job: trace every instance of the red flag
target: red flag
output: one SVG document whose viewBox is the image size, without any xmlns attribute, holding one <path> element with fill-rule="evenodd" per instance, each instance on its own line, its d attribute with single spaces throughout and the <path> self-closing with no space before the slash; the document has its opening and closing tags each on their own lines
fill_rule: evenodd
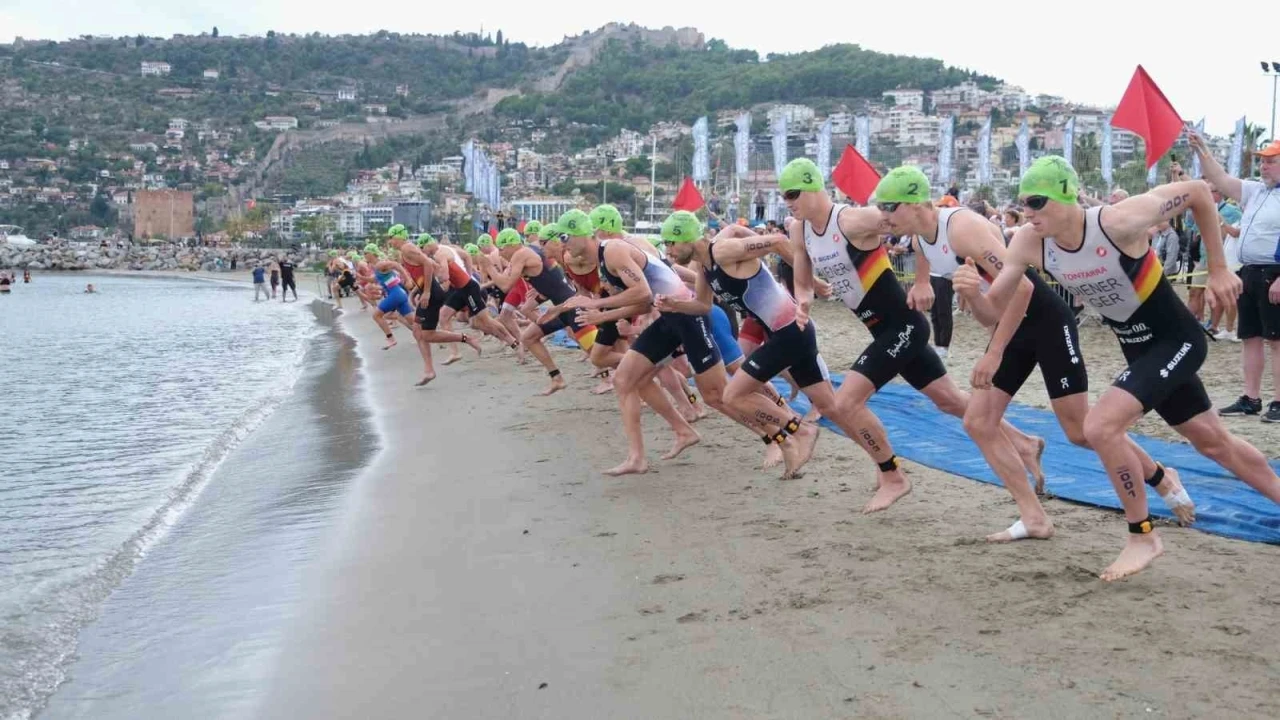
<svg viewBox="0 0 1280 720">
<path fill-rule="evenodd" d="M 497 224 L 491 224 L 489 228 L 488 233 L 491 237 L 496 240 L 498 233 Z"/>
<path fill-rule="evenodd" d="M 832 182 L 846 195 L 857 203 L 864 205 L 877 186 L 881 177 L 871 164 L 853 147 L 850 143 L 844 150 L 839 162 L 832 172 Z"/>
<path fill-rule="evenodd" d="M 517 228 L 518 232 L 523 233 L 525 232 L 525 228 L 527 224 L 527 221 L 521 220 Z"/>
<path fill-rule="evenodd" d="M 690 177 L 686 176 L 677 194 L 672 207 L 677 210 L 695 211 L 705 205 L 704 200 L 697 188 Z"/>
<path fill-rule="evenodd" d="M 1142 137 L 1146 145 L 1146 158 L 1148 171 L 1171 148 L 1183 130 L 1184 122 L 1141 65 L 1136 70 L 1111 120 L 1112 126 L 1129 130 Z"/>
</svg>

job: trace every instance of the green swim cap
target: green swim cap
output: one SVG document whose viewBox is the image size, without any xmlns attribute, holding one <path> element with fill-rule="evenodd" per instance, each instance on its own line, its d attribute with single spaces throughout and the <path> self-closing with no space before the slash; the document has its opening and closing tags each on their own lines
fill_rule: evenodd
<svg viewBox="0 0 1280 720">
<path fill-rule="evenodd" d="M 623 221 L 620 213 L 615 206 L 608 204 L 600 204 L 592 210 L 589 217 L 595 230 L 610 233 L 621 233 L 623 229 Z"/>
<path fill-rule="evenodd" d="M 421 247 L 436 241 L 434 237 L 427 233 L 423 233 L 417 236 L 417 245 Z"/>
<path fill-rule="evenodd" d="M 472 243 L 468 243 L 463 248 L 468 254 L 474 256 L 478 256 L 481 252 L 480 247 L 476 244 Z"/>
<path fill-rule="evenodd" d="M 545 241 L 557 239 L 561 233 L 557 223 L 550 223 L 546 225 L 543 225 L 538 234 L 539 238 Z"/>
<path fill-rule="evenodd" d="M 892 170 L 881 179 L 873 193 L 877 203 L 894 203 L 917 204 L 930 202 L 931 190 L 929 180 L 919 168 L 914 166 L 900 166 Z"/>
<path fill-rule="evenodd" d="M 477 239 L 477 244 L 480 248 L 484 248 L 489 247 L 493 245 L 493 238 L 487 235 L 483 235 Z"/>
<path fill-rule="evenodd" d="M 824 181 L 815 163 L 807 158 L 798 158 L 789 162 L 784 168 L 779 178 L 779 188 L 784 192 L 793 190 L 808 191 L 822 191 L 824 187 Z"/>
<path fill-rule="evenodd" d="M 561 232 L 572 237 L 588 237 L 592 235 L 594 230 L 590 217 L 582 211 L 577 209 L 573 209 L 566 212 L 561 216 L 556 224 Z"/>
<path fill-rule="evenodd" d="M 373 243 L 369 243 L 364 246 L 363 251 L 364 253 L 369 254 L 380 255 L 379 249 L 377 244 Z"/>
<path fill-rule="evenodd" d="M 537 237 L 543 227 L 542 223 L 536 220 L 529 220 L 524 227 L 523 232 L 526 237 L 532 236 Z"/>
<path fill-rule="evenodd" d="M 515 246 L 519 246 L 523 244 L 523 240 L 518 231 L 513 228 L 506 228 L 498 233 L 495 243 L 497 247 L 502 248 Z"/>
<path fill-rule="evenodd" d="M 338 250 L 334 249 L 332 249 L 328 251 L 328 256 L 331 257 L 336 257 L 340 254 Z"/>
<path fill-rule="evenodd" d="M 395 224 L 388 228 L 387 235 L 390 238 L 395 238 L 408 239 L 408 232 L 406 227 L 402 224 Z"/>
<path fill-rule="evenodd" d="M 662 241 L 672 243 L 690 243 L 701 239 L 702 229 L 701 223 L 693 213 L 686 211 L 677 211 L 668 217 L 663 223 L 661 233 Z"/>
<path fill-rule="evenodd" d="M 351 250 L 347 256 L 349 259 L 356 260 L 360 260 L 360 253 L 355 250 Z"/>
<path fill-rule="evenodd" d="M 1040 158 L 1033 162 L 1020 181 L 1018 198 L 1023 199 L 1033 196 L 1044 196 L 1055 201 L 1073 205 L 1078 202 L 1079 178 L 1073 167 L 1061 156 L 1049 155 Z"/>
</svg>

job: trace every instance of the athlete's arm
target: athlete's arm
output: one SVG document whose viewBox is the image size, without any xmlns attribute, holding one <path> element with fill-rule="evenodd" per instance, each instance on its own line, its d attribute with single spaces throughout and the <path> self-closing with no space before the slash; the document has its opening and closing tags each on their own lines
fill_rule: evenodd
<svg viewBox="0 0 1280 720">
<path fill-rule="evenodd" d="M 788 232 L 790 239 L 792 255 L 793 283 L 797 305 L 797 323 L 800 328 L 804 328 L 808 320 L 809 311 L 814 295 L 814 277 L 812 265 L 804 240 L 804 224 L 798 221 L 792 223 Z"/>
<path fill-rule="evenodd" d="M 908 306 L 921 312 L 927 312 L 932 308 L 935 298 L 930 278 L 930 266 L 928 260 L 920 246 L 920 240 L 918 236 L 913 236 L 908 243 L 915 253 L 915 275 L 913 283 L 907 294 Z"/>
<path fill-rule="evenodd" d="M 596 309 L 604 309 L 643 304 L 647 307 L 653 302 L 653 292 L 634 257 L 633 248 L 627 243 L 610 243 L 605 248 L 604 258 L 606 266 L 614 269 L 614 273 L 622 280 L 626 288 L 623 292 L 598 298 L 573 297 L 566 301 L 566 307 L 582 307 Z M 657 258 L 651 258 L 651 262 L 661 262 Z"/>
<path fill-rule="evenodd" d="M 651 308 L 650 304 L 646 303 L 605 310 L 599 309 L 579 309 L 576 317 L 581 323 L 598 325 L 603 322 L 614 321 L 624 321 L 648 312 Z"/>
<path fill-rule="evenodd" d="M 654 304 L 660 311 L 669 312 L 676 312 L 691 315 L 704 315 L 710 312 L 714 302 L 714 296 L 700 265 L 695 265 L 696 269 L 692 271 L 694 275 L 695 298 L 684 300 L 679 300 L 664 296 L 657 297 Z"/>
<path fill-rule="evenodd" d="M 408 288 L 413 288 L 416 284 L 409 272 L 398 262 L 392 260 L 389 264 L 390 268 L 400 276 L 402 284 Z"/>
<path fill-rule="evenodd" d="M 1036 233 L 1031 225 L 1024 225 L 1016 232 L 1004 254 L 1003 265 L 988 291 L 987 296 L 993 306 L 999 307 L 1010 301 L 1014 293 L 1024 279 L 1027 267 L 1038 266 L 1043 239 Z M 979 276 L 975 268 L 966 267 L 957 268 L 956 275 L 953 279 L 953 285 L 967 297 L 978 294 Z"/>
<path fill-rule="evenodd" d="M 692 287 L 697 283 L 697 273 L 686 267 L 673 262 L 671 267 L 685 284 Z"/>
<path fill-rule="evenodd" d="M 494 267 L 492 259 L 481 253 L 479 263 L 488 270 L 489 277 L 496 286 L 505 292 L 509 292 L 514 285 L 519 281 L 528 263 L 529 258 L 534 257 L 533 252 L 527 248 L 520 248 L 513 255 L 504 272 Z"/>
<path fill-rule="evenodd" d="M 1243 184 L 1240 179 L 1230 176 L 1207 148 L 1202 137 L 1195 131 L 1188 126 L 1187 130 L 1189 143 L 1192 149 L 1200 158 L 1202 172 L 1204 179 L 1211 183 L 1224 195 L 1240 202 L 1242 198 Z"/>
<path fill-rule="evenodd" d="M 789 260 L 791 247 L 789 237 L 783 234 L 772 234 L 761 236 L 755 235 L 748 237 L 720 237 L 715 242 L 715 259 L 720 265 L 735 264 L 763 258 L 772 253 L 776 253 Z"/>
</svg>

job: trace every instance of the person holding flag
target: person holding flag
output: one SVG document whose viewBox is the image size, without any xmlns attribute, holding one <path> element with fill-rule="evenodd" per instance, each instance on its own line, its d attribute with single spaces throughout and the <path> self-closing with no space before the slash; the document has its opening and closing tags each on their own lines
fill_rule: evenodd
<svg viewBox="0 0 1280 720">
<path fill-rule="evenodd" d="M 904 165 L 889 172 L 874 190 L 878 206 L 893 234 L 914 236 L 917 278 L 932 273 L 954 282 L 957 290 L 967 301 L 975 319 L 993 331 L 985 354 L 974 367 L 971 383 L 973 387 L 963 425 L 1017 505 L 1021 518 L 1006 530 L 986 537 L 989 542 L 1007 542 L 1028 538 L 1049 539 L 1055 530 L 1037 496 L 1044 491 L 1039 459 L 1028 469 L 1000 425 L 1010 402 L 1038 364 L 1051 405 L 1067 437 L 1076 445 L 1087 447 L 1082 427 L 1088 410 L 1088 381 L 1075 317 L 1070 307 L 1035 273 L 1029 271 L 1002 310 L 983 295 L 1004 264 L 1005 246 L 1002 230 L 971 209 L 963 207 L 938 208 L 930 201 L 928 180 L 919 168 Z M 1181 521 L 1193 522 L 1195 510 L 1172 468 L 1165 470 L 1130 440 L 1147 483 L 1160 491 Z M 1036 479 L 1035 492 L 1027 482 L 1027 468 Z"/>
<path fill-rule="evenodd" d="M 897 206 L 889 201 L 877 207 L 856 208 L 832 203 L 815 163 L 802 157 L 787 164 L 778 182 L 785 202 L 797 221 L 791 225 L 790 235 L 793 246 L 795 297 L 798 303 L 797 322 L 801 330 L 808 324 L 815 272 L 832 285 L 833 293 L 864 323 L 874 340 L 855 362 L 837 394 L 837 413 L 856 429 L 855 437 L 878 465 L 877 491 L 863 512 L 883 511 L 911 491 L 911 484 L 902 471 L 881 422 L 866 405 L 870 397 L 893 378 L 900 376 L 947 414 L 964 417 L 969 399 L 948 376 L 946 368 L 928 343 L 929 322 L 919 310 L 932 295 L 921 295 L 928 283 L 905 292 L 893 272 L 882 241 L 883 213 Z M 1001 427 L 1023 458 L 1024 468 L 1037 466 L 1042 441 L 1001 422 Z M 927 197 L 928 186 L 905 184 L 899 193 Z"/>
<path fill-rule="evenodd" d="M 1139 459 L 1126 432 L 1145 414 L 1153 410 L 1198 450 L 1273 501 L 1280 504 L 1280 480 L 1260 451 L 1229 432 L 1215 412 L 1197 373 L 1207 354 L 1206 334 L 1167 280 L 1148 240 L 1147 230 L 1190 209 L 1201 228 L 1208 261 L 1207 296 L 1213 307 L 1236 301 L 1242 283 L 1226 266 L 1215 205 L 1206 182 L 1195 180 L 1162 185 L 1111 206 L 1084 209 L 1078 202 L 1079 181 L 1075 170 L 1060 156 L 1043 156 L 1022 177 L 1018 191 L 1029 221 L 1013 236 L 1002 269 L 987 295 L 995 307 L 1011 302 L 1029 267 L 1041 267 L 1072 294 L 1096 309 L 1116 335 L 1128 365 L 1086 415 L 1083 429 L 1086 442 L 1098 454 L 1122 503 L 1130 534 L 1118 558 L 1100 574 L 1108 582 L 1140 572 L 1164 552 L 1150 516 Z"/>
</svg>

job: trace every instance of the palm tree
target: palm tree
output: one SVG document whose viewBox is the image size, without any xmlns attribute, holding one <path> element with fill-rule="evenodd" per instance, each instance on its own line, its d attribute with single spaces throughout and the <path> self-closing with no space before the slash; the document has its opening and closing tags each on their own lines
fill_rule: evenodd
<svg viewBox="0 0 1280 720">
<path fill-rule="evenodd" d="M 1082 137 L 1078 137 L 1075 141 L 1073 164 L 1078 172 L 1082 174 L 1100 169 L 1101 151 L 1097 133 L 1090 133 Z"/>
</svg>

